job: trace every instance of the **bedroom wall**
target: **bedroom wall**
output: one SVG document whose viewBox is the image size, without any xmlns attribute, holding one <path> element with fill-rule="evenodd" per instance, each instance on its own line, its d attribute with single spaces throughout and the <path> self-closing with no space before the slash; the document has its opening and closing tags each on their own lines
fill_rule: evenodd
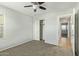
<svg viewBox="0 0 79 59">
<path fill-rule="evenodd" d="M 33 38 L 33 29 L 32 31 L 33 28 L 32 23 L 33 25 L 32 18 L 33 17 L 28 16 L 18 12 L 2 6 L 0 6 L 0 15 L 3 15 L 4 17 L 4 37 L 2 38 L 0 38 L 0 51 L 8 48 L 13 47 L 18 45 L 32 40 Z"/>
<path fill-rule="evenodd" d="M 55 12 L 51 11 L 53 12 L 49 12 L 41 15 L 37 15 L 35 20 L 35 24 L 33 25 L 35 25 L 34 32 L 35 30 L 34 37 L 35 40 L 40 40 L 39 37 L 39 20 L 45 20 L 45 21 L 44 24 L 45 22 L 44 29 L 44 33 L 43 31 L 44 35 L 43 36 L 45 37 L 43 37 L 46 43 L 48 43 L 56 45 L 58 44 L 59 34 L 58 36 L 59 23 L 58 16 L 67 15 L 68 14 L 72 14 L 73 12 L 73 10 L 71 9 L 67 10 L 66 10 Z"/>
</svg>

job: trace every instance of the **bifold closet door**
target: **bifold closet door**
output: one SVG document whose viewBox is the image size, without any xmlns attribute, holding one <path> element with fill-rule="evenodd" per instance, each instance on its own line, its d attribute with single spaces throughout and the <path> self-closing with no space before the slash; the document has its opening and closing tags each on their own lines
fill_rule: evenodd
<svg viewBox="0 0 79 59">
<path fill-rule="evenodd" d="M 77 11 L 77 13 L 75 15 L 75 55 L 78 56 L 79 54 L 79 11 Z"/>
</svg>

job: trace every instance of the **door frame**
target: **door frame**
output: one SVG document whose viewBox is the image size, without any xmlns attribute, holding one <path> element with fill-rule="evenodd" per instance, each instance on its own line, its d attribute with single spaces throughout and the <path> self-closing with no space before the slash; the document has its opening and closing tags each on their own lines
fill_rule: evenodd
<svg viewBox="0 0 79 59">
<path fill-rule="evenodd" d="M 75 24 L 75 9 L 72 10 L 73 12 L 69 14 L 65 14 L 58 16 L 58 26 L 59 24 L 58 29 L 58 39 L 57 44 L 59 42 L 60 34 L 60 29 L 59 25 L 60 27 L 59 19 L 60 17 L 71 16 L 72 23 L 73 25 L 72 26 L 73 30 L 71 30 L 72 34 L 71 35 L 73 39 L 71 41 L 72 45 L 73 55 L 75 55 L 75 26 L 74 28 Z"/>
</svg>

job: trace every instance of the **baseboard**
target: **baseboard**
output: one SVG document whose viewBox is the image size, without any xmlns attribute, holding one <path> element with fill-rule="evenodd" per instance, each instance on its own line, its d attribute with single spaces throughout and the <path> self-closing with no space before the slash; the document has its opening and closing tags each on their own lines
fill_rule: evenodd
<svg viewBox="0 0 79 59">
<path fill-rule="evenodd" d="M 22 44 L 26 43 L 30 41 L 33 41 L 31 40 L 27 40 L 29 41 L 24 41 L 13 44 L 4 48 L 0 49 L 0 51 L 3 51 L 7 49 L 15 47 Z"/>
</svg>

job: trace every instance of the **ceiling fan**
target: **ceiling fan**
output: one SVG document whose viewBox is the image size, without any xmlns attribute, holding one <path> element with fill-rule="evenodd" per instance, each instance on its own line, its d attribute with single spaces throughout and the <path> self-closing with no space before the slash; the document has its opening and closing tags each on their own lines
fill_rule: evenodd
<svg viewBox="0 0 79 59">
<path fill-rule="evenodd" d="M 35 13 L 37 10 L 37 8 L 44 10 L 46 10 L 46 8 L 41 5 L 46 2 L 32 2 L 31 1 L 32 5 L 24 6 L 25 7 L 33 7 Z"/>
</svg>

